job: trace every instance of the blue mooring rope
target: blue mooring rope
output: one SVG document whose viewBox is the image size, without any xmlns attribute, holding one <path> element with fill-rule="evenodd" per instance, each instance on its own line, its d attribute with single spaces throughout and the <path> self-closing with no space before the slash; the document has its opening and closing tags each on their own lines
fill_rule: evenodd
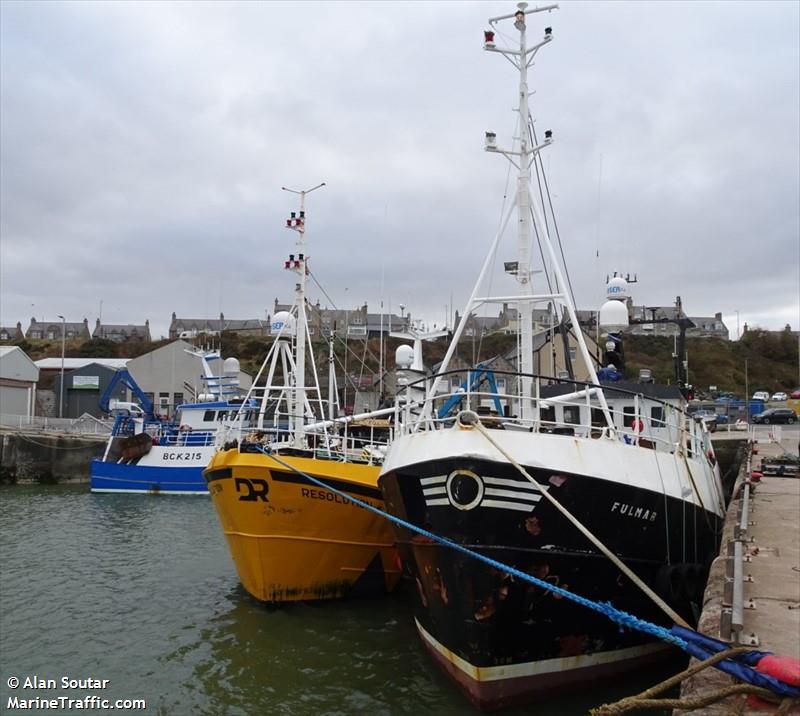
<svg viewBox="0 0 800 716">
<path fill-rule="evenodd" d="M 286 468 L 300 475 L 315 484 L 369 511 L 409 530 L 534 585 L 560 595 L 576 603 L 602 614 L 621 626 L 637 630 L 676 646 L 697 659 L 703 660 L 730 645 L 676 625 L 669 630 L 618 609 L 609 602 L 599 603 L 576 594 L 472 550 L 390 514 L 331 486 L 280 459 L 268 448 L 256 445 L 258 450 Z M 800 688 L 791 686 L 771 676 L 759 673 L 750 668 L 754 660 L 748 653 L 715 664 L 719 669 L 750 683 L 770 690 L 786 698 L 800 698 Z M 755 661 L 772 652 L 750 652 L 758 656 Z"/>
</svg>

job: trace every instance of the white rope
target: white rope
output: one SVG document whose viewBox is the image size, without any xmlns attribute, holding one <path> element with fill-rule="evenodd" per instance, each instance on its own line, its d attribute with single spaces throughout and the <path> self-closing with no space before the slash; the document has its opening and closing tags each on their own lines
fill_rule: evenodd
<svg viewBox="0 0 800 716">
<path fill-rule="evenodd" d="M 674 623 L 687 628 L 691 628 L 684 619 L 680 616 L 654 592 L 626 565 L 614 554 L 557 500 L 530 475 L 523 466 L 519 463 L 493 439 L 476 414 L 469 411 L 463 411 L 459 416 L 458 422 L 464 427 L 477 429 L 501 455 L 535 486 L 544 497 L 560 512 L 607 557 L 666 614 Z M 470 423 L 464 423 L 465 416 Z"/>
</svg>

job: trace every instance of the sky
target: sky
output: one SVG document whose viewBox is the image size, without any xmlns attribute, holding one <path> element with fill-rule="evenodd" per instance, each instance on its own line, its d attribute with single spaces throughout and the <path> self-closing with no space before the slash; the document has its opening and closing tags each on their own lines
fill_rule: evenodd
<svg viewBox="0 0 800 716">
<path fill-rule="evenodd" d="M 452 2 L 0 2 L 0 325 L 29 324 L 30 319 L 142 324 L 148 318 L 154 339 L 166 334 L 172 313 L 189 318 L 265 318 L 276 300 L 291 302 L 295 276 L 282 268 L 296 237 L 283 226 L 298 197 L 280 189 L 327 185 L 306 198 L 310 301 L 346 309 L 368 302 L 371 311 L 406 312 L 440 327 L 464 306 L 496 230 L 509 184 L 506 159 L 483 151 L 485 130 L 495 131 L 501 146 L 509 146 L 515 129 L 516 72 L 504 58 L 481 48 L 488 17 L 514 12 L 514 2 Z M 550 128 L 555 140 L 542 154 L 577 308 L 596 309 L 603 303 L 606 277 L 615 271 L 637 275 L 631 293 L 635 304 L 671 305 L 679 294 L 688 316 L 722 315 L 734 340 L 746 324 L 771 329 L 800 328 L 800 2 L 567 2 L 556 11 L 528 17 L 531 37 L 550 25 L 555 40 L 539 52 L 529 80 L 537 132 Z M 500 249 L 499 261 L 515 259 L 513 235 Z M 492 290 L 507 290 L 500 275 Z"/>
</svg>

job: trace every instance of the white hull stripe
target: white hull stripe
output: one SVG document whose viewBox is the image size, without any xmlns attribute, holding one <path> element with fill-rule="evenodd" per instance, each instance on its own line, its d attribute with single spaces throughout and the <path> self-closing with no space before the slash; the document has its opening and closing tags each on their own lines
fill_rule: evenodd
<svg viewBox="0 0 800 716">
<path fill-rule="evenodd" d="M 480 476 L 482 481 L 488 485 L 503 487 L 510 487 L 529 492 L 539 493 L 540 488 L 526 480 L 516 480 L 504 478 L 499 478 L 487 476 Z M 441 486 L 445 485 L 448 475 L 440 475 L 420 479 L 420 483 L 424 488 L 428 486 Z M 550 485 L 544 485 L 543 489 L 548 489 Z"/>
<path fill-rule="evenodd" d="M 89 492 L 96 493 L 116 493 L 139 494 L 175 495 L 187 495 L 210 496 L 208 490 L 199 491 L 191 490 L 177 490 L 155 489 L 129 489 L 107 488 L 100 488 L 92 487 Z"/>
<path fill-rule="evenodd" d="M 537 492 L 539 492 L 539 488 L 528 480 L 515 480 L 511 479 L 482 476 L 483 481 L 488 485 L 494 485 L 512 487 L 522 490 Z M 542 486 L 545 490 L 549 488 L 549 485 L 545 486 Z"/>
<path fill-rule="evenodd" d="M 485 682 L 522 677 L 526 677 L 575 670 L 639 657 L 669 648 L 667 644 L 659 642 L 616 650 L 569 657 L 561 657 L 525 663 L 490 667 L 478 667 L 474 666 L 442 645 L 420 625 L 419 621 L 415 618 L 415 622 L 419 632 L 424 641 L 447 661 L 455 666 L 473 680 L 479 682 Z"/>
<path fill-rule="evenodd" d="M 446 494 L 446 488 L 443 486 L 439 487 L 429 488 L 423 489 L 424 496 L 435 495 L 440 495 Z"/>
<path fill-rule="evenodd" d="M 541 494 L 530 494 L 517 492 L 510 490 L 491 488 L 486 488 L 484 494 L 497 497 L 508 497 L 523 501 L 532 502 L 538 502 L 542 496 Z"/>
<path fill-rule="evenodd" d="M 526 503 L 510 502 L 498 500 L 485 499 L 480 503 L 480 507 L 507 509 L 525 512 L 531 512 L 534 507 L 534 503 Z"/>
</svg>

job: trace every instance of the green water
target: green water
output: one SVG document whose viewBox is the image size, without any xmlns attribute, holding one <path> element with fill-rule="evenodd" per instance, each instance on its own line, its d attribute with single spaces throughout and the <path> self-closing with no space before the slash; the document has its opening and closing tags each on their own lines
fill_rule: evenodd
<svg viewBox="0 0 800 716">
<path fill-rule="evenodd" d="M 476 714 L 461 694 L 437 671 L 420 645 L 403 594 L 379 600 L 300 605 L 270 611 L 241 590 L 210 500 L 203 497 L 182 497 L 90 494 L 87 486 L 0 487 L 0 711 L 5 714 L 9 698 L 82 697 L 92 693 L 108 699 L 146 699 L 148 714 L 280 714 L 285 716 L 371 714 Z M 585 689 L 569 701 L 562 698 L 504 714 L 584 714 L 592 706 L 630 694 L 665 677 L 661 671 L 647 679 Z M 56 690 L 9 689 L 8 678 L 57 679 Z M 104 690 L 59 688 L 64 677 L 110 680 Z"/>
</svg>

